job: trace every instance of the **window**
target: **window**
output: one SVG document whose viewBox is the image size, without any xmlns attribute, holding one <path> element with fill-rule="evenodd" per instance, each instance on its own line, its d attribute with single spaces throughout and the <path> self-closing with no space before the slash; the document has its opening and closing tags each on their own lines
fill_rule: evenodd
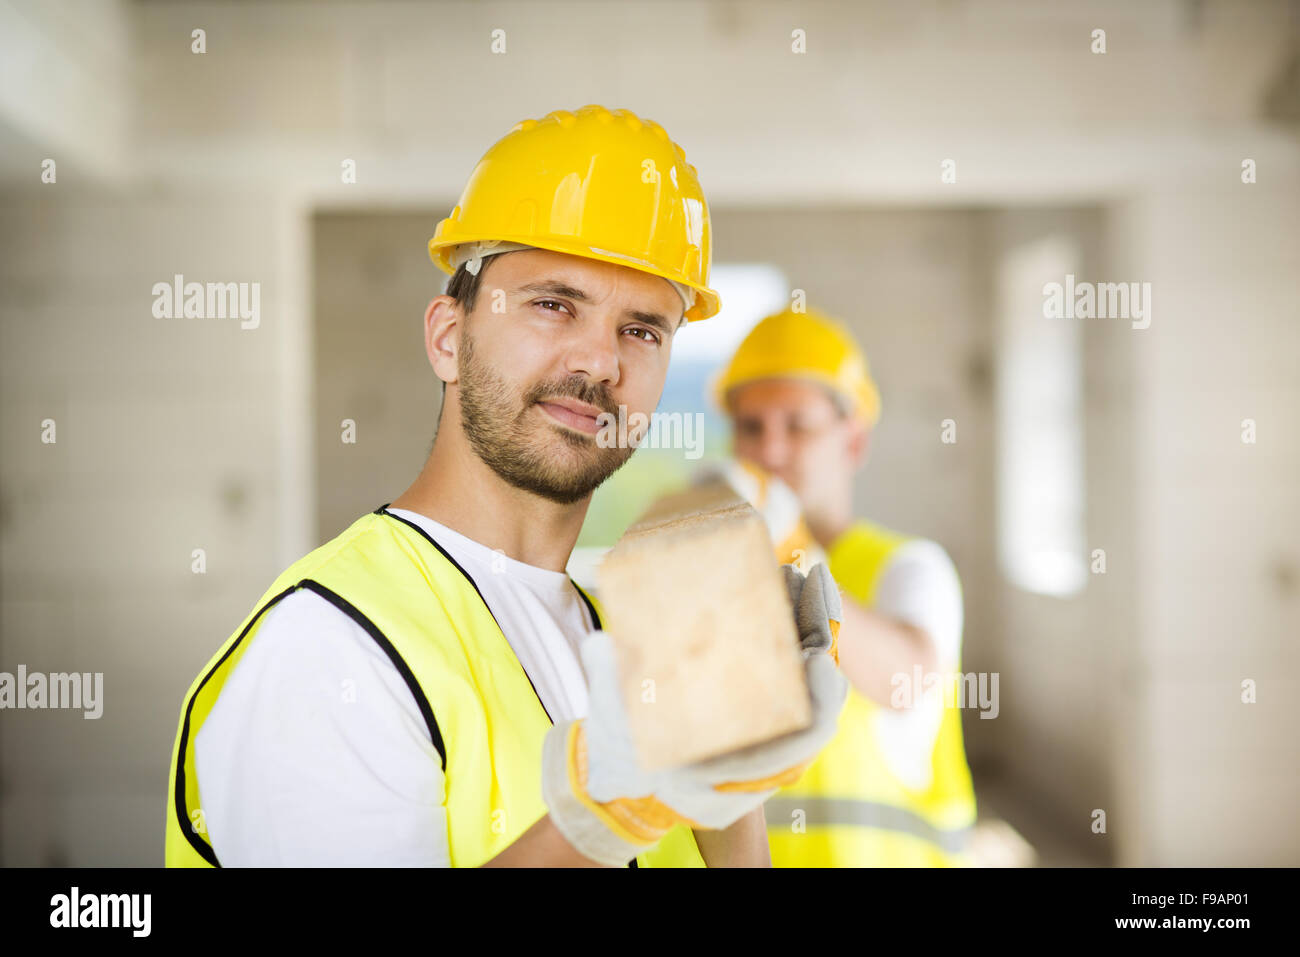
<svg viewBox="0 0 1300 957">
<path fill-rule="evenodd" d="M 1087 574 L 1085 550 L 1080 320 L 1045 318 L 1043 286 L 1050 282 L 1064 283 L 1067 274 L 1077 273 L 1080 256 L 1077 244 L 1065 237 L 1053 237 L 1016 247 L 1002 258 L 997 276 L 998 340 L 997 412 L 998 444 L 998 544 L 1000 569 L 1010 582 L 1030 592 L 1066 597 L 1083 589 Z"/>
</svg>

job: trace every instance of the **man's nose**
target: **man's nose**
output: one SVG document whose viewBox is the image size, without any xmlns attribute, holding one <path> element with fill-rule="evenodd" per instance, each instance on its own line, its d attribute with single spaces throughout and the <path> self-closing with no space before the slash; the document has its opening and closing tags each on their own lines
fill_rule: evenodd
<svg viewBox="0 0 1300 957">
<path fill-rule="evenodd" d="M 754 448 L 757 459 L 757 464 L 769 472 L 774 472 L 784 467 L 788 459 L 789 453 L 789 444 L 781 430 L 770 425 L 764 425 L 759 431 Z"/>
<path fill-rule="evenodd" d="M 568 345 L 566 352 L 566 368 L 570 373 L 582 374 L 594 381 L 602 381 L 612 385 L 617 385 L 619 376 L 619 358 L 617 337 L 603 333 L 595 334 L 588 330 L 583 334 L 576 335 Z"/>
</svg>

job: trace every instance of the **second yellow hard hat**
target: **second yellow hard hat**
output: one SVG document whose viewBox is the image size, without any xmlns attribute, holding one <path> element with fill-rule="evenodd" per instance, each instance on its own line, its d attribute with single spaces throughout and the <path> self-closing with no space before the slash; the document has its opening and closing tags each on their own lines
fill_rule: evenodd
<svg viewBox="0 0 1300 957">
<path fill-rule="evenodd" d="M 428 246 L 433 261 L 446 272 L 452 273 L 451 251 L 460 244 L 493 241 L 517 243 L 631 267 L 686 286 L 696 294 L 684 316 L 691 321 L 717 314 L 721 300 L 707 284 L 711 263 L 711 228 L 708 207 L 695 169 L 661 126 L 627 111 L 588 105 L 574 112 L 557 110 L 539 120 L 525 119 L 488 150 L 476 166 L 455 209 L 439 225 Z"/>
<path fill-rule="evenodd" d="M 866 358 L 848 330 L 840 323 L 814 310 L 800 312 L 786 310 L 761 320 L 743 341 L 729 363 L 714 381 L 714 399 L 726 410 L 728 393 L 738 386 L 764 379 L 797 378 L 818 382 L 844 398 L 854 414 L 870 428 L 878 421 L 881 404 L 877 387 L 871 376 Z"/>
</svg>

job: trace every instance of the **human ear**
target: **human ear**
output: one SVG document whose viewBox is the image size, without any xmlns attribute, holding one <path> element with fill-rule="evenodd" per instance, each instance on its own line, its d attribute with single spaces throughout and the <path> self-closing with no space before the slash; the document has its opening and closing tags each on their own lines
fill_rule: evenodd
<svg viewBox="0 0 1300 957">
<path fill-rule="evenodd" d="M 851 465 L 855 470 L 863 464 L 866 458 L 870 443 L 870 429 L 855 421 L 852 426 L 852 432 L 849 439 L 848 447 Z"/>
<path fill-rule="evenodd" d="M 455 384 L 458 380 L 458 362 L 459 340 L 463 325 L 459 305 L 450 296 L 442 295 L 433 299 L 428 306 L 424 320 L 426 352 L 435 374 L 445 383 Z"/>
</svg>

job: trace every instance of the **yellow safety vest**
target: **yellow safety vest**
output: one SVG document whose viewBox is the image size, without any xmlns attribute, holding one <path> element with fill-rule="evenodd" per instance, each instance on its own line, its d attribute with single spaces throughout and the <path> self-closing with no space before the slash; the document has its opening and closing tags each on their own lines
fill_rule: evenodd
<svg viewBox="0 0 1300 957">
<path fill-rule="evenodd" d="M 933 779 L 927 790 L 915 791 L 895 777 L 877 743 L 874 722 L 883 709 L 851 688 L 840 720 L 839 731 L 797 783 L 781 790 L 764 805 L 773 865 L 792 867 L 872 866 L 956 866 L 970 864 L 966 843 L 976 815 L 974 792 L 964 754 L 959 708 L 946 707 L 932 754 Z M 828 555 L 829 570 L 845 594 L 871 605 L 879 575 L 891 554 L 909 538 L 865 522 L 856 523 L 834 543 Z"/>
<path fill-rule="evenodd" d="M 298 589 L 312 590 L 358 623 L 385 652 L 413 694 L 442 763 L 451 865 L 472 867 L 484 864 L 509 846 L 547 812 L 540 786 L 542 742 L 553 722 L 471 577 L 424 530 L 381 507 L 288 568 L 270 587 L 251 614 L 206 665 L 185 696 L 172 757 L 166 821 L 165 858 L 167 866 L 220 866 L 203 824 L 201 790 L 194 764 L 194 741 L 228 677 L 256 636 L 265 611 Z M 705 866 L 690 829 L 680 825 L 637 859 L 639 867 Z M 578 588 L 599 628 L 601 617 L 594 599 Z"/>
</svg>

